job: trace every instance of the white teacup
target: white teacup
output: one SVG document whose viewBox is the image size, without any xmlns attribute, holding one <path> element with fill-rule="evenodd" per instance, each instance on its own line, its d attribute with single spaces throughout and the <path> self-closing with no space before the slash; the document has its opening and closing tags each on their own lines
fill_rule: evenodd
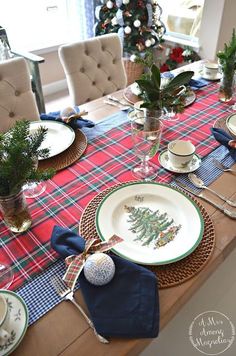
<svg viewBox="0 0 236 356">
<path fill-rule="evenodd" d="M 9 331 L 8 333 L 9 323 L 9 319 L 10 315 L 9 314 L 9 310 L 8 305 L 4 296 L 0 295 L 0 345 L 3 345 L 5 342 L 10 336 Z"/>
<path fill-rule="evenodd" d="M 190 142 L 192 141 L 178 140 L 174 140 L 176 141 L 171 141 L 168 145 L 168 156 L 171 163 L 174 167 L 179 168 L 183 168 L 187 166 L 191 161 L 194 155 L 195 151 L 195 146 Z"/>
<path fill-rule="evenodd" d="M 217 63 L 209 62 L 208 62 L 204 64 L 203 69 L 203 73 L 205 77 L 208 77 L 212 79 L 216 78 L 218 73 L 219 67 Z"/>
</svg>

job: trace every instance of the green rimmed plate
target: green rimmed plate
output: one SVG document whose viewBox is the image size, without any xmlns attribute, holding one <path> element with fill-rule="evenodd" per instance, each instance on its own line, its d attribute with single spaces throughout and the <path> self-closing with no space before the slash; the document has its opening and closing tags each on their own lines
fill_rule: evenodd
<svg viewBox="0 0 236 356">
<path fill-rule="evenodd" d="M 24 301 L 18 294 L 8 290 L 1 289 L 0 292 L 2 296 L 6 299 L 8 305 L 10 317 L 9 318 L 9 322 L 8 331 L 10 336 L 0 344 L 0 356 L 6 356 L 11 354 L 18 346 L 22 340 L 27 330 L 28 324 L 28 312 L 27 307 Z"/>
<path fill-rule="evenodd" d="M 102 200 L 97 209 L 95 222 L 97 231 L 101 240 L 106 241 L 114 234 L 118 235 L 125 240 L 117 245 L 111 250 L 115 253 L 127 259 L 141 264 L 154 265 L 162 265 L 172 263 L 184 258 L 194 251 L 199 244 L 203 236 L 204 226 L 204 221 L 198 206 L 188 197 L 183 193 L 165 184 L 145 182 L 133 182 L 116 189 L 110 193 Z"/>
</svg>

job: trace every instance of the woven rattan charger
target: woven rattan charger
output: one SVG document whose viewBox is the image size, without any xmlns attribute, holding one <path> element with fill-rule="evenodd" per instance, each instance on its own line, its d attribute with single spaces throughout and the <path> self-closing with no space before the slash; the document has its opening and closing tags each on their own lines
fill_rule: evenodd
<svg viewBox="0 0 236 356">
<path fill-rule="evenodd" d="M 57 155 L 47 159 L 39 161 L 39 169 L 43 169 L 52 168 L 58 171 L 67 167 L 74 163 L 77 160 L 81 157 L 85 150 L 87 146 L 87 139 L 83 132 L 81 130 L 77 129 L 76 131 L 75 129 L 75 139 L 71 146 L 61 153 Z"/>
<path fill-rule="evenodd" d="M 214 123 L 213 127 L 215 128 L 219 128 L 222 129 L 232 136 L 235 140 L 236 136 L 236 135 L 234 135 L 231 131 L 230 132 L 226 124 L 227 117 L 228 118 L 232 113 L 230 115 L 230 112 L 228 115 L 217 119 Z"/>
<path fill-rule="evenodd" d="M 209 215 L 203 206 L 193 197 L 188 194 L 185 195 L 189 197 L 196 203 L 200 210 L 204 220 L 204 232 L 202 240 L 197 248 L 188 256 L 181 260 L 174 263 L 158 266 L 144 266 L 152 271 L 157 275 L 159 288 L 165 288 L 180 284 L 186 281 L 194 276 L 202 270 L 209 260 L 213 252 L 215 243 L 215 235 L 213 223 Z M 126 184 L 122 183 L 106 189 L 93 198 L 86 207 L 81 217 L 79 229 L 81 236 L 86 239 L 93 237 L 99 238 L 96 231 L 95 220 L 96 211 L 99 204 L 106 195 L 118 187 Z"/>
</svg>

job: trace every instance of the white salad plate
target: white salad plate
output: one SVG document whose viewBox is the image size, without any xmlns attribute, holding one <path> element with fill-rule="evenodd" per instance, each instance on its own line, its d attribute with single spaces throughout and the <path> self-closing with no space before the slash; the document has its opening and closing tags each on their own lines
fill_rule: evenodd
<svg viewBox="0 0 236 356">
<path fill-rule="evenodd" d="M 236 135 L 236 114 L 233 114 L 229 116 L 226 120 L 226 125 L 228 129 L 232 134 Z"/>
<path fill-rule="evenodd" d="M 41 149 L 46 148 L 50 150 L 48 158 L 52 157 L 66 150 L 73 142 L 75 138 L 75 131 L 70 127 L 60 122 L 53 121 L 49 120 L 44 120 L 42 121 L 35 121 L 30 123 L 30 133 L 34 133 L 38 128 L 42 126 L 48 129 L 46 136 L 40 147 Z M 41 159 L 43 158 L 39 158 L 39 160 Z"/>
<path fill-rule="evenodd" d="M 140 264 L 153 265 L 162 265 L 171 263 L 184 258 L 194 251 L 202 239 L 204 230 L 204 220 L 198 207 L 191 199 L 181 192 L 169 186 L 164 184 L 145 182 L 132 182 L 116 189 L 107 195 L 100 203 L 96 213 L 96 229 L 101 240 L 107 241 L 114 233 L 125 240 L 111 248 L 117 255 Z"/>
<path fill-rule="evenodd" d="M 26 332 L 28 325 L 28 311 L 25 303 L 21 297 L 15 293 L 11 291 L 2 289 L 0 292 L 2 296 L 6 299 L 8 305 L 10 317 L 8 331 L 10 335 L 4 342 L 0 344 L 0 356 L 5 356 L 11 354 L 13 350 L 15 350 L 18 346 L 22 340 Z"/>
<path fill-rule="evenodd" d="M 197 155 L 195 153 L 192 159 L 189 164 L 185 167 L 178 168 L 172 165 L 169 159 L 168 154 L 168 150 L 164 150 L 166 151 L 162 151 L 159 155 L 159 161 L 162 167 L 172 172 L 177 173 L 188 173 L 193 172 L 199 168 L 201 163 L 201 158 Z"/>
</svg>

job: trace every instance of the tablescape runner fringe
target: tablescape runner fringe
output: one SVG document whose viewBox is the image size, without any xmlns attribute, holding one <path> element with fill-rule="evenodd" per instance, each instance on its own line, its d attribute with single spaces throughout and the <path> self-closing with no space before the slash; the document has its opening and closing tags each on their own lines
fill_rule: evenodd
<svg viewBox="0 0 236 356">
<path fill-rule="evenodd" d="M 31 325 L 55 306 L 61 302 L 61 298 L 56 293 L 54 289 L 51 285 L 51 276 L 58 273 L 62 278 L 66 270 L 65 262 L 61 258 L 48 267 L 42 273 L 35 276 L 28 282 L 15 291 L 24 299 L 29 310 L 29 325 Z M 215 168 L 213 162 L 214 158 L 222 162 L 228 167 L 232 166 L 235 162 L 228 153 L 228 150 L 224 146 L 220 146 L 214 150 L 214 151 L 204 158 L 202 159 L 202 163 L 198 171 L 198 173 L 205 182 L 208 185 L 214 181 L 224 173 L 220 170 Z M 182 179 L 184 183 L 190 184 L 187 175 L 179 175 L 179 179 Z M 79 284 L 77 282 L 75 290 L 79 288 Z"/>
</svg>

